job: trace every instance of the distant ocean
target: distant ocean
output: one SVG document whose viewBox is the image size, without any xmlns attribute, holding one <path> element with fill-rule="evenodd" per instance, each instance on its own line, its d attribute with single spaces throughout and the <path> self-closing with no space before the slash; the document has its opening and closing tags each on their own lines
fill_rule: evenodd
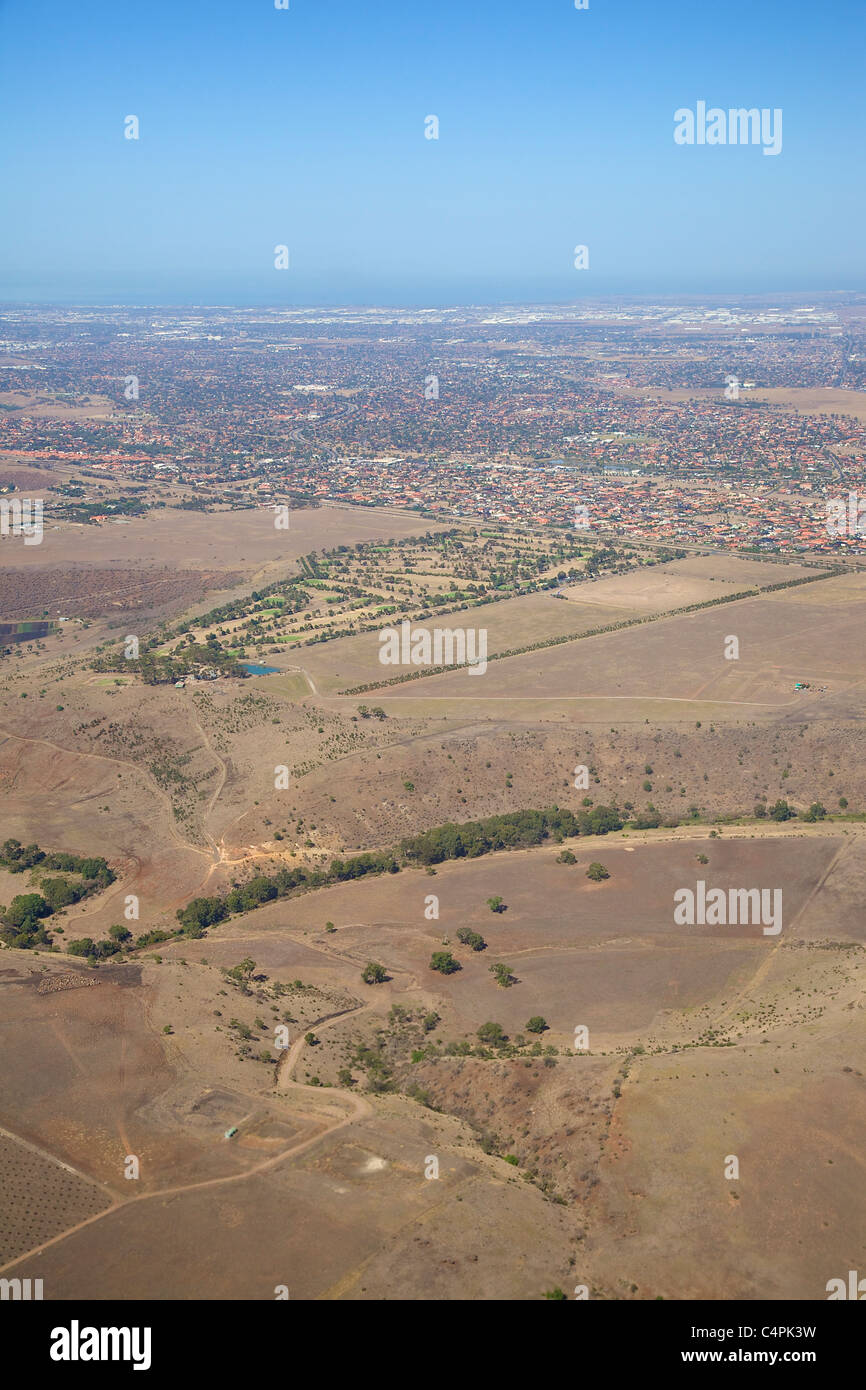
<svg viewBox="0 0 866 1390">
<path fill-rule="evenodd" d="M 461 306 L 573 303 L 595 298 L 662 298 L 785 294 L 808 295 L 840 291 L 866 293 L 866 273 L 823 275 L 812 272 L 796 279 L 770 275 L 759 282 L 749 279 L 696 279 L 668 276 L 615 278 L 590 271 L 577 278 L 573 272 L 541 280 L 463 279 L 446 282 L 352 281 L 331 277 L 293 275 L 278 292 L 273 278 L 244 281 L 235 277 L 199 279 L 172 275 L 109 283 L 94 275 L 58 280 L 16 280 L 8 274 L 0 275 L 0 304 L 80 306 L 284 308 L 443 308 Z"/>
</svg>

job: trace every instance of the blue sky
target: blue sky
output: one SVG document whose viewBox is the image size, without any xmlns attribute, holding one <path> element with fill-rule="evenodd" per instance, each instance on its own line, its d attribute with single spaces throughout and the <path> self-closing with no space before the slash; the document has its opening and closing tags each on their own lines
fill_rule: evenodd
<svg viewBox="0 0 866 1390">
<path fill-rule="evenodd" d="M 367 0 L 291 0 L 288 12 L 266 0 L 79 0 L 0 0 L 0 143 L 5 209 L 0 224 L 0 299 L 201 303 L 433 303 L 577 298 L 587 294 L 748 292 L 866 287 L 863 265 L 866 6 L 858 0 L 734 0 L 722 6 L 695 0 L 593 0 L 580 12 L 571 0 Z M 701 100 L 711 106 L 783 109 L 783 149 L 777 158 L 750 146 L 676 146 L 673 112 Z M 291 268 L 274 271 L 274 246 L 289 245 Z M 590 270 L 573 269 L 573 247 L 589 246 Z M 124 117 L 140 119 L 140 140 L 123 139 Z M 439 140 L 424 139 L 424 119 L 439 116 Z"/>
</svg>

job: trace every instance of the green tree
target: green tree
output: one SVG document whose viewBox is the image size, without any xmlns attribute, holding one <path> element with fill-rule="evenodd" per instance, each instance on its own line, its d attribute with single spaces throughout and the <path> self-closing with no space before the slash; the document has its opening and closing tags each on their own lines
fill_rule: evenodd
<svg viewBox="0 0 866 1390">
<path fill-rule="evenodd" d="M 72 955 L 86 957 L 94 957 L 97 953 L 97 946 L 91 938 L 83 938 L 68 942 L 67 953 Z"/>
<path fill-rule="evenodd" d="M 548 1026 L 545 1019 L 540 1016 L 534 1016 L 530 1018 L 525 1026 L 527 1031 L 534 1034 L 540 1034 L 547 1030 Z"/>
<path fill-rule="evenodd" d="M 362 979 L 365 984 L 378 984 L 387 981 L 388 977 L 386 969 L 383 965 L 377 962 L 371 961 L 367 963 L 362 972 Z"/>
<path fill-rule="evenodd" d="M 598 861 L 593 861 L 589 866 L 585 874 L 590 880 L 598 882 L 606 879 L 610 877 L 609 871 Z"/>
<path fill-rule="evenodd" d="M 226 972 L 229 977 L 237 981 L 241 984 L 245 991 L 249 991 L 249 985 L 256 968 L 256 963 L 251 957 L 246 957 L 237 965 L 231 968 Z"/>
<path fill-rule="evenodd" d="M 20 928 L 29 925 L 34 925 L 39 919 L 50 915 L 51 911 L 50 904 L 38 893 L 17 895 L 13 898 L 6 914 L 7 920 L 11 926 Z"/>
<path fill-rule="evenodd" d="M 444 974 L 450 974 L 461 969 L 459 962 L 455 959 L 450 951 L 438 951 L 433 953 L 429 968 Z"/>
<path fill-rule="evenodd" d="M 55 912 L 78 901 L 83 894 L 77 886 L 72 884 L 65 878 L 59 877 L 51 879 L 43 879 L 41 885 L 42 894 L 50 906 L 51 911 Z"/>
<path fill-rule="evenodd" d="M 186 935 L 195 938 L 201 937 L 206 928 L 223 920 L 228 916 L 229 910 L 225 902 L 215 897 L 209 898 L 201 897 L 192 900 L 186 907 L 178 910 L 176 915 Z"/>
<path fill-rule="evenodd" d="M 489 1021 L 482 1024 L 477 1030 L 477 1035 L 481 1042 L 486 1045 L 496 1045 L 500 1044 L 506 1040 L 506 1036 L 502 1027 L 499 1023 Z"/>
<path fill-rule="evenodd" d="M 462 944 L 469 946 L 474 951 L 479 952 L 485 949 L 487 944 L 483 937 L 478 933 L 468 928 L 459 928 L 456 934 L 458 940 Z"/>
</svg>

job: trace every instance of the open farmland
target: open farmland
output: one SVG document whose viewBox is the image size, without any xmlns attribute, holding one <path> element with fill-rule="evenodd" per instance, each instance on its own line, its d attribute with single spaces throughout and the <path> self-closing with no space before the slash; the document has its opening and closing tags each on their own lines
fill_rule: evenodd
<svg viewBox="0 0 866 1390">
<path fill-rule="evenodd" d="M 641 627 L 600 635 L 491 663 L 482 677 L 459 670 L 425 678 L 417 696 L 425 701 L 462 698 L 478 704 L 520 698 L 556 703 L 610 700 L 631 702 L 630 716 L 638 714 L 641 701 L 657 716 L 666 704 L 686 703 L 699 713 L 702 703 L 716 719 L 729 707 L 732 718 L 745 711 L 751 717 L 784 710 L 812 714 L 826 702 L 839 714 L 854 706 L 853 698 L 863 680 L 858 641 L 866 610 L 866 580 L 860 575 L 831 579 L 690 614 L 662 618 Z M 733 660 L 725 656 L 728 636 L 737 637 L 740 655 Z M 416 687 L 394 688 L 397 699 L 415 696 Z M 794 688 L 798 681 L 811 687 L 798 693 Z M 388 689 L 375 691 L 378 699 L 391 695 Z M 678 712 L 668 707 L 669 718 Z"/>
<path fill-rule="evenodd" d="M 62 393 L 33 391 L 0 391 L 0 410 L 38 419 L 51 419 L 83 421 L 110 419 L 117 408 L 109 398 L 102 396 L 90 396 L 72 399 Z"/>
<path fill-rule="evenodd" d="M 93 559 L 94 536 L 98 536 L 99 564 L 114 567 L 162 567 L 168 564 L 188 569 L 235 571 L 258 574 L 287 567 L 300 556 L 325 544 L 352 544 L 381 537 L 406 535 L 427 529 L 427 523 L 408 514 L 397 514 L 374 508 L 352 509 L 324 507 L 291 512 L 289 529 L 276 529 L 274 512 L 263 508 L 237 512 L 153 511 L 143 517 L 85 525 L 69 523 L 52 524 L 50 509 L 46 511 L 44 539 L 38 547 L 12 541 L 6 563 L 29 567 L 91 566 Z"/>
<path fill-rule="evenodd" d="M 550 1024 L 552 1040 L 565 1045 L 580 1021 L 600 1030 L 606 1039 L 648 1031 L 663 1011 L 675 1006 L 692 1009 L 748 978 L 772 947 L 759 926 L 682 928 L 672 922 L 674 890 L 698 877 L 697 854 L 713 852 L 704 874 L 709 887 L 727 887 L 742 882 L 784 885 L 784 922 L 794 922 L 845 841 L 824 834 L 805 840 L 783 835 L 774 840 L 740 839 L 716 843 L 687 838 L 636 848 L 616 835 L 615 842 L 589 840 L 579 847 L 577 865 L 558 864 L 553 851 L 523 851 L 438 866 L 434 878 L 416 870 L 359 884 L 340 885 L 284 903 L 271 904 L 215 933 L 214 940 L 189 949 L 225 963 L 240 943 L 275 972 L 285 951 L 284 932 L 325 956 L 306 963 L 305 979 L 333 980 L 333 966 L 343 958 L 359 967 L 369 958 L 387 961 L 399 990 L 420 989 L 448 1007 L 448 1021 L 468 1033 L 492 1010 L 509 1032 L 520 1032 L 523 1015 L 542 1014 Z M 446 937 L 456 952 L 463 969 L 438 981 L 428 969 L 431 954 Z M 503 959 L 521 980 L 521 988 L 501 990 L 489 974 L 490 962 Z M 459 927 L 482 934 L 488 948 L 480 954 L 455 945 Z M 610 883 L 594 884 L 586 879 L 587 864 L 600 856 L 611 873 Z M 424 918 L 427 894 L 438 897 L 438 920 Z M 499 894 L 508 911 L 492 914 L 486 902 Z M 337 927 L 334 935 L 323 932 L 326 919 Z M 853 920 L 848 929 L 856 940 L 860 930 Z"/>
<path fill-rule="evenodd" d="M 531 1298 L 572 1271 L 601 1297 L 814 1298 L 851 1252 L 847 1220 L 862 1205 L 854 1137 L 866 1101 L 857 1060 L 863 1032 L 864 967 L 858 920 L 836 921 L 831 937 L 815 912 L 827 884 L 857 884 L 866 864 L 866 838 L 851 828 L 793 834 L 779 826 L 768 839 L 743 830 L 718 840 L 678 832 L 575 843 L 576 863 L 559 863 L 551 846 L 329 888 L 231 920 L 197 941 L 169 944 L 141 965 L 29 974 L 15 964 L 1 977 L 5 1055 L 15 1062 L 16 1085 L 4 1095 L 0 1124 L 10 1136 L 52 1151 L 78 1175 L 49 1222 L 17 1234 L 2 1271 L 44 1279 L 48 1297 L 169 1297 L 262 1298 L 278 1283 L 300 1298 L 378 1298 L 399 1278 L 404 1298 Z M 702 874 L 710 887 L 780 885 L 785 904 L 782 932 L 768 939 L 759 928 L 687 928 L 672 922 L 673 893 Z M 796 1115 L 798 1143 L 779 1156 L 776 1132 L 779 1106 Z M 463 969 L 445 977 L 429 969 L 430 955 L 449 942 Z M 382 960 L 391 979 L 372 987 L 359 977 L 366 960 Z M 475 952 L 455 940 L 462 926 L 483 933 L 487 949 Z M 740 1181 L 726 1185 L 721 1168 L 732 1150 L 740 1155 Z M 477 1030 L 494 1019 L 505 1041 L 478 1046 Z M 510 987 L 497 986 L 488 965 L 504 959 L 511 969 Z M 591 884 L 585 866 L 602 858 L 610 878 Z M 273 1042 L 279 1015 L 288 1018 L 288 1052 Z M 142 1161 L 137 1183 L 122 1180 L 128 1153 Z M 676 1239 L 676 1259 L 657 1262 L 658 1243 Z M 707 1221 L 714 1232 L 716 1258 L 702 1260 Z M 804 1150 L 814 1155 L 806 1182 L 793 1157 Z M 755 1207 L 755 1222 L 745 1224 L 733 1193 Z M 472 1229 L 457 1219 L 455 1202 L 471 1203 Z M 425 894 L 438 896 L 439 920 L 425 917 Z M 539 1041 L 524 1026 L 533 1014 L 546 1022 Z M 430 1154 L 438 1156 L 439 1182 L 424 1179 Z M 498 893 L 508 910 L 491 914 L 485 899 Z M 204 1266 L 197 1232 L 212 1231 Z M 764 1254 L 770 1231 L 778 1248 L 771 1267 Z M 796 1199 L 798 1219 L 787 1225 L 782 1213 Z M 45 1047 L 59 1055 L 59 1066 L 44 1066 Z M 576 1051 L 577 1025 L 589 1033 Z"/>
<path fill-rule="evenodd" d="M 625 606 L 613 608 L 590 600 L 592 589 L 588 587 L 584 601 L 572 604 L 558 603 L 548 594 L 535 594 L 474 607 L 468 611 L 450 613 L 437 621 L 437 626 L 455 628 L 470 626 L 487 630 L 489 651 L 494 652 L 516 646 L 529 645 L 544 638 L 550 640 L 587 631 L 631 616 L 631 610 Z M 378 681 L 397 672 L 381 664 L 379 632 L 395 620 L 383 620 L 381 628 L 359 636 L 337 639 L 320 647 L 295 651 L 294 659 L 309 675 L 316 694 L 324 696 L 341 694 L 344 689 L 367 685 L 374 689 Z"/>
<path fill-rule="evenodd" d="M 683 559 L 650 564 L 635 564 L 635 557 L 616 566 L 625 572 L 608 575 L 582 571 L 581 582 L 555 584 L 541 592 L 484 602 L 466 593 L 460 595 L 473 601 L 431 613 L 404 598 L 395 611 L 384 611 L 368 631 L 358 636 L 336 636 L 310 647 L 308 638 L 291 646 L 289 659 L 279 645 L 257 648 L 260 656 L 270 651 L 276 668 L 305 671 L 312 693 L 325 696 L 366 685 L 373 689 L 378 681 L 401 673 L 381 665 L 379 633 L 407 616 L 418 626 L 485 630 L 489 655 L 557 642 L 566 637 L 665 614 L 696 604 L 712 603 L 748 591 L 811 577 L 817 573 L 803 566 L 771 564 L 728 556 L 693 556 Z"/>
<path fill-rule="evenodd" d="M 34 612 L 47 613 L 50 617 L 85 618 L 124 616 L 192 603 L 210 589 L 223 587 L 240 576 L 213 571 L 169 568 L 113 569 L 75 568 L 61 569 L 52 568 L 35 570 L 4 569 L 0 575 L 0 602 L 5 619 L 21 620 L 32 616 Z"/>
<path fill-rule="evenodd" d="M 866 420 L 866 400 L 862 391 L 824 386 L 813 388 L 792 386 L 768 388 L 760 386 L 748 390 L 744 395 L 744 399 L 764 402 L 769 405 L 809 415 L 848 415 L 858 420 Z M 720 388 L 643 388 L 647 395 L 659 400 L 680 403 L 695 401 L 713 402 L 718 400 L 721 393 Z"/>
<path fill-rule="evenodd" d="M 684 559 L 670 561 L 649 570 L 636 570 L 627 575 L 596 579 L 589 589 L 565 587 L 564 594 L 570 601 L 612 606 L 618 613 L 625 608 L 634 615 L 667 611 L 749 590 L 804 577 L 811 571 L 803 565 L 761 562 L 728 555 L 693 555 Z"/>
</svg>

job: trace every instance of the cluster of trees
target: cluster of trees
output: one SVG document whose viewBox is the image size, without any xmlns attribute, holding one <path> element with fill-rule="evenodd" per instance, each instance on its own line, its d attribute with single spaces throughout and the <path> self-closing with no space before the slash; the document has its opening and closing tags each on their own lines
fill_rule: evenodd
<svg viewBox="0 0 866 1390">
<path fill-rule="evenodd" d="M 73 882 L 63 877 L 49 879 L 43 879 L 40 885 L 42 895 L 49 904 L 52 913 L 77 902 L 96 890 L 96 885 L 92 882 Z"/>
<path fill-rule="evenodd" d="M 400 872 L 400 865 L 394 855 L 389 853 L 365 852 L 344 861 L 337 859 L 332 861 L 326 876 L 326 882 L 342 882 L 372 874 Z"/>
<path fill-rule="evenodd" d="M 602 835 L 622 828 L 623 823 L 617 807 L 598 806 L 574 812 L 554 807 L 543 810 L 529 810 L 499 814 L 476 821 L 446 824 L 400 842 L 400 850 L 407 861 L 429 865 L 464 857 L 474 858 L 500 849 L 528 847 L 539 844 L 551 836 L 558 841 L 570 836 Z"/>
<path fill-rule="evenodd" d="M 202 937 L 207 927 L 223 921 L 229 914 L 226 900 L 218 897 L 196 897 L 184 908 L 177 911 L 177 915 L 183 934 L 195 939 Z"/>
<path fill-rule="evenodd" d="M 788 804 L 787 800 L 779 799 L 774 805 L 769 807 L 760 802 L 755 805 L 755 815 L 759 818 L 769 818 L 779 823 L 795 817 L 796 813 L 795 809 Z"/>
<path fill-rule="evenodd" d="M 362 972 L 362 979 L 365 984 L 379 984 L 387 981 L 389 977 L 386 969 L 381 963 L 372 961 L 367 963 Z"/>
<path fill-rule="evenodd" d="M 614 547 L 602 546 L 591 552 L 585 563 L 584 571 L 587 576 L 596 577 L 602 569 L 613 565 L 621 558 L 628 558 L 624 550 L 621 554 Z"/>
<path fill-rule="evenodd" d="M 195 938 L 201 937 L 207 928 L 224 920 L 231 914 L 250 911 L 269 901 L 287 896 L 297 888 L 317 888 L 374 874 L 399 872 L 400 866 L 396 858 L 388 852 L 366 852 L 345 860 L 334 859 L 327 870 L 308 870 L 300 867 L 292 868 L 283 867 L 272 875 L 258 875 L 233 889 L 223 897 L 198 897 L 176 913 L 183 934 Z"/>
<path fill-rule="evenodd" d="M 39 892 L 16 895 L 0 919 L 0 939 L 7 945 L 20 949 L 52 946 L 52 939 L 45 925 L 45 919 L 62 909 L 104 888 L 114 881 L 115 875 L 102 857 L 83 857 L 61 852 L 46 852 L 35 843 L 23 847 L 17 839 L 7 839 L 0 849 L 0 864 L 14 874 L 33 869 L 46 869 L 82 875 L 79 881 L 61 877 L 41 879 Z"/>
<path fill-rule="evenodd" d="M 85 885 L 68 883 L 64 878 L 43 881 L 42 892 L 16 895 L 0 920 L 0 938 L 5 944 L 20 949 L 32 949 L 36 947 L 51 947 L 52 940 L 44 921 L 61 908 L 78 901 L 92 890 Z"/>
<path fill-rule="evenodd" d="M 30 949 L 37 946 L 49 946 L 52 940 L 46 930 L 43 919 L 51 914 L 52 909 L 47 901 L 38 893 L 15 895 L 5 913 L 0 928 L 0 935 L 7 945 L 21 949 Z"/>
<path fill-rule="evenodd" d="M 443 950 L 435 952 L 432 955 L 429 968 L 443 974 L 450 974 L 462 969 L 461 965 L 454 957 L 450 951 Z"/>
<path fill-rule="evenodd" d="M 127 658 L 122 649 L 102 654 L 91 663 L 91 669 L 101 672 L 138 673 L 145 684 L 153 685 L 170 683 L 188 675 L 198 667 L 214 668 L 220 675 L 244 680 L 248 674 L 233 655 L 224 649 L 218 639 L 212 633 L 205 644 L 192 643 L 178 648 L 172 654 L 160 654 L 150 649 L 142 649 L 138 658 Z"/>
<path fill-rule="evenodd" d="M 113 882 L 116 876 L 102 857 L 83 857 L 63 852 L 46 852 L 35 843 L 24 847 L 17 839 L 7 839 L 0 848 L 0 865 L 14 873 L 37 867 L 47 870 L 81 874 L 86 881 L 92 881 L 101 889 Z"/>
<path fill-rule="evenodd" d="M 478 952 L 486 949 L 487 944 L 482 935 L 468 928 L 459 928 L 456 934 L 458 941 L 462 944 L 470 947 L 473 951 Z"/>
<path fill-rule="evenodd" d="M 121 925 L 114 925 L 109 930 L 109 939 L 97 942 L 87 937 L 69 942 L 67 949 L 68 954 L 84 957 L 95 960 L 106 959 L 118 953 L 121 949 L 124 942 L 128 941 L 131 935 L 130 931 Z"/>
<path fill-rule="evenodd" d="M 798 813 L 796 809 L 785 800 L 780 798 L 771 807 L 759 802 L 755 807 L 755 817 L 760 818 L 768 818 L 777 822 L 783 822 L 797 817 L 809 823 L 813 823 L 825 819 L 828 813 L 821 802 L 813 802 L 808 809 Z"/>
<path fill-rule="evenodd" d="M 386 713 L 383 708 L 378 706 L 371 709 L 364 705 L 358 705 L 358 712 L 362 719 L 367 719 L 373 717 L 381 721 L 387 718 Z"/>
<path fill-rule="evenodd" d="M 195 626 L 208 628 L 237 619 L 249 618 L 251 613 L 268 613 L 274 601 L 287 612 L 295 613 L 308 605 L 310 596 L 304 590 L 299 588 L 300 580 L 298 576 L 284 581 L 278 581 L 260 590 L 252 592 L 249 599 L 243 597 L 214 608 L 196 620 Z M 166 629 L 167 636 L 188 634 L 193 626 L 190 622 L 182 622 L 171 628 Z"/>
<path fill-rule="evenodd" d="M 477 1036 L 482 1043 L 489 1046 L 497 1046 L 507 1041 L 507 1035 L 502 1027 L 498 1022 L 492 1021 L 488 1021 L 480 1025 L 477 1031 Z"/>
<path fill-rule="evenodd" d="M 504 1044 L 508 1041 L 508 1036 L 499 1022 L 489 1021 L 482 1024 L 477 1030 L 477 1036 L 483 1044 L 498 1046 Z M 526 1023 L 526 1030 L 535 1035 L 540 1035 L 550 1027 L 542 1016 L 534 1016 Z M 518 1037 L 518 1043 L 523 1044 L 523 1039 Z"/>
<path fill-rule="evenodd" d="M 66 505 L 62 511 L 66 519 L 82 523 L 90 522 L 93 516 L 103 515 L 144 516 L 149 509 L 143 500 L 132 497 L 119 497 L 89 503 L 85 502 Z"/>
</svg>

